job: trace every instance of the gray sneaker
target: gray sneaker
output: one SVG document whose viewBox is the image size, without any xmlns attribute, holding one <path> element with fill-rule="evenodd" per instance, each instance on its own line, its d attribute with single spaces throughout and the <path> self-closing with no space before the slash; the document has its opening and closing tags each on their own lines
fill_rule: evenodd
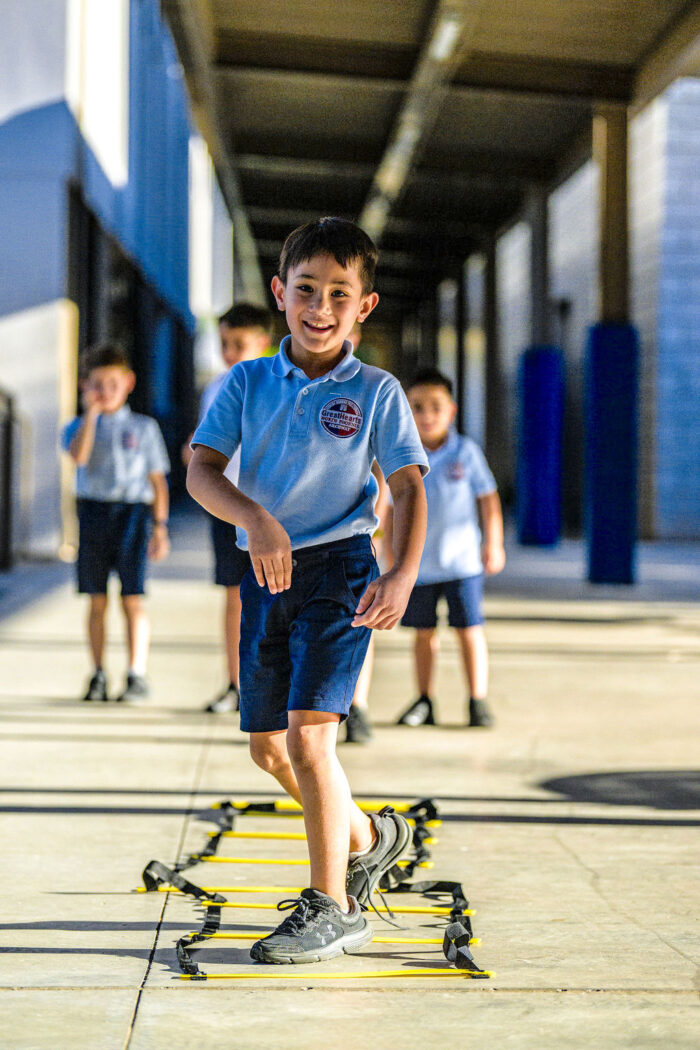
<svg viewBox="0 0 700 1050">
<path fill-rule="evenodd" d="M 351 855 L 346 880 L 346 892 L 363 904 L 367 903 L 383 875 L 398 861 L 411 842 L 411 830 L 404 817 L 394 811 L 391 806 L 386 806 L 377 814 L 369 814 L 377 834 L 377 838 L 370 852 L 360 856 Z"/>
<path fill-rule="evenodd" d="M 148 682 L 145 677 L 130 672 L 127 676 L 126 686 L 121 695 L 117 697 L 117 702 L 135 705 L 141 704 L 147 700 L 150 695 L 150 688 Z"/>
<path fill-rule="evenodd" d="M 318 962 L 336 957 L 344 952 L 350 954 L 359 951 L 373 939 L 373 931 L 366 917 L 355 899 L 349 898 L 350 910 L 346 915 L 333 898 L 314 889 L 304 889 L 298 899 L 279 902 L 278 910 L 294 909 L 272 934 L 254 943 L 249 954 L 256 961 L 273 964 Z"/>
</svg>

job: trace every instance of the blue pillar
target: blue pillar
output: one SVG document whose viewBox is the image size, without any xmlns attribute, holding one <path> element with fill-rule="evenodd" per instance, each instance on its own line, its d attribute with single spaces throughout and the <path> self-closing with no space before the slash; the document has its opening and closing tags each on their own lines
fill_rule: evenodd
<svg viewBox="0 0 700 1050">
<path fill-rule="evenodd" d="M 564 366 L 562 350 L 552 346 L 536 346 L 524 351 L 520 362 L 519 371 L 520 414 L 516 484 L 516 519 L 518 539 L 522 545 L 552 546 L 559 541 L 561 528 L 561 469 L 564 392 Z"/>
<path fill-rule="evenodd" d="M 637 448 L 638 336 L 635 328 L 628 324 L 600 324 L 593 325 L 589 331 L 585 362 L 584 404 L 585 466 L 584 519 L 588 561 L 588 580 L 594 583 L 619 583 L 630 584 L 635 582 L 635 549 L 637 530 Z"/>
</svg>

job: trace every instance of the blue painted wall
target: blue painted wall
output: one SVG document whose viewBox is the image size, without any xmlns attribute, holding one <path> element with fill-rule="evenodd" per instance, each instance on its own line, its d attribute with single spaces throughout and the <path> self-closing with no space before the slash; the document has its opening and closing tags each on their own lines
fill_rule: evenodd
<svg viewBox="0 0 700 1050">
<path fill-rule="evenodd" d="M 62 100 L 23 112 L 0 125 L 0 316 L 66 296 L 68 180 L 79 180 L 87 203 L 190 331 L 195 330 L 188 299 L 188 147 L 191 125 L 185 86 L 169 32 L 160 17 L 158 0 L 130 0 L 129 175 L 126 186 L 114 188 L 79 131 L 68 105 Z"/>
</svg>

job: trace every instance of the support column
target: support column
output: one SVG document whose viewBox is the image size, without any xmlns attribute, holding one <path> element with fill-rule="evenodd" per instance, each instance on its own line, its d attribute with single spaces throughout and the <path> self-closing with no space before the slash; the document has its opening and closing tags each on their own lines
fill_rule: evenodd
<svg viewBox="0 0 700 1050">
<path fill-rule="evenodd" d="M 455 390 L 454 394 L 457 405 L 456 425 L 459 432 L 464 435 L 466 408 L 465 404 L 466 386 L 466 335 L 468 326 L 467 307 L 467 290 L 465 276 L 465 263 L 459 267 L 455 275 L 456 290 L 455 317 L 456 356 L 455 365 Z"/>
<path fill-rule="evenodd" d="M 588 580 L 598 583 L 633 583 L 635 579 L 635 552 L 637 529 L 637 440 L 638 336 L 629 319 L 628 207 L 627 186 L 627 111 L 623 105 L 604 105 L 597 110 L 593 122 L 593 148 L 600 174 L 599 219 L 600 231 L 599 280 L 599 323 L 590 328 L 585 363 L 584 413 L 586 476 L 584 514 L 588 559 Z"/>
<path fill-rule="evenodd" d="M 511 467 L 506 422 L 506 394 L 501 365 L 498 338 L 497 309 L 497 275 L 495 238 L 490 238 L 485 251 L 484 311 L 485 361 L 485 452 L 489 462 L 502 490 L 505 486 L 506 496 L 512 488 Z"/>
<path fill-rule="evenodd" d="M 548 259 L 548 195 L 544 187 L 536 186 L 531 189 L 527 202 L 526 215 L 531 231 L 530 267 L 531 287 L 531 346 L 548 345 L 550 338 L 549 264 Z"/>
<path fill-rule="evenodd" d="M 627 111 L 624 105 L 602 105 L 596 109 L 593 121 L 593 155 L 600 172 L 599 195 L 599 318 L 601 323 L 624 324 L 629 323 L 628 203 L 627 176 L 627 144 L 628 130 Z"/>
</svg>

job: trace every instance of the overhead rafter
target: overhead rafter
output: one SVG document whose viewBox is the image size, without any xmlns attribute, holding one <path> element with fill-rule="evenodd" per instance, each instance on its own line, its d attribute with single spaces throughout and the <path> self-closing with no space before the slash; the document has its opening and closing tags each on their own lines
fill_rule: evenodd
<svg viewBox="0 0 700 1050">
<path fill-rule="evenodd" d="M 700 76 L 700 3 L 696 2 L 690 6 L 660 38 L 649 51 L 638 67 L 634 83 L 633 111 L 638 111 L 654 97 L 660 93 L 677 78 L 683 76 Z"/>
<path fill-rule="evenodd" d="M 387 147 L 377 170 L 359 221 L 370 236 L 379 242 L 392 208 L 403 192 L 409 172 L 435 123 L 450 82 L 458 65 L 464 46 L 471 38 L 486 0 L 439 0 L 428 35 L 412 77 L 409 89 L 391 134 Z"/>
<path fill-rule="evenodd" d="M 215 90 L 211 77 L 210 56 L 210 43 L 207 39 L 210 22 L 207 16 L 207 4 L 201 0 L 162 0 L 163 11 L 168 20 L 184 69 L 196 122 L 207 144 L 224 198 L 234 226 L 235 250 L 238 256 L 243 284 L 243 297 L 264 304 L 266 298 L 254 239 L 248 222 L 237 176 L 223 142 L 217 119 L 217 106 Z"/>
</svg>

